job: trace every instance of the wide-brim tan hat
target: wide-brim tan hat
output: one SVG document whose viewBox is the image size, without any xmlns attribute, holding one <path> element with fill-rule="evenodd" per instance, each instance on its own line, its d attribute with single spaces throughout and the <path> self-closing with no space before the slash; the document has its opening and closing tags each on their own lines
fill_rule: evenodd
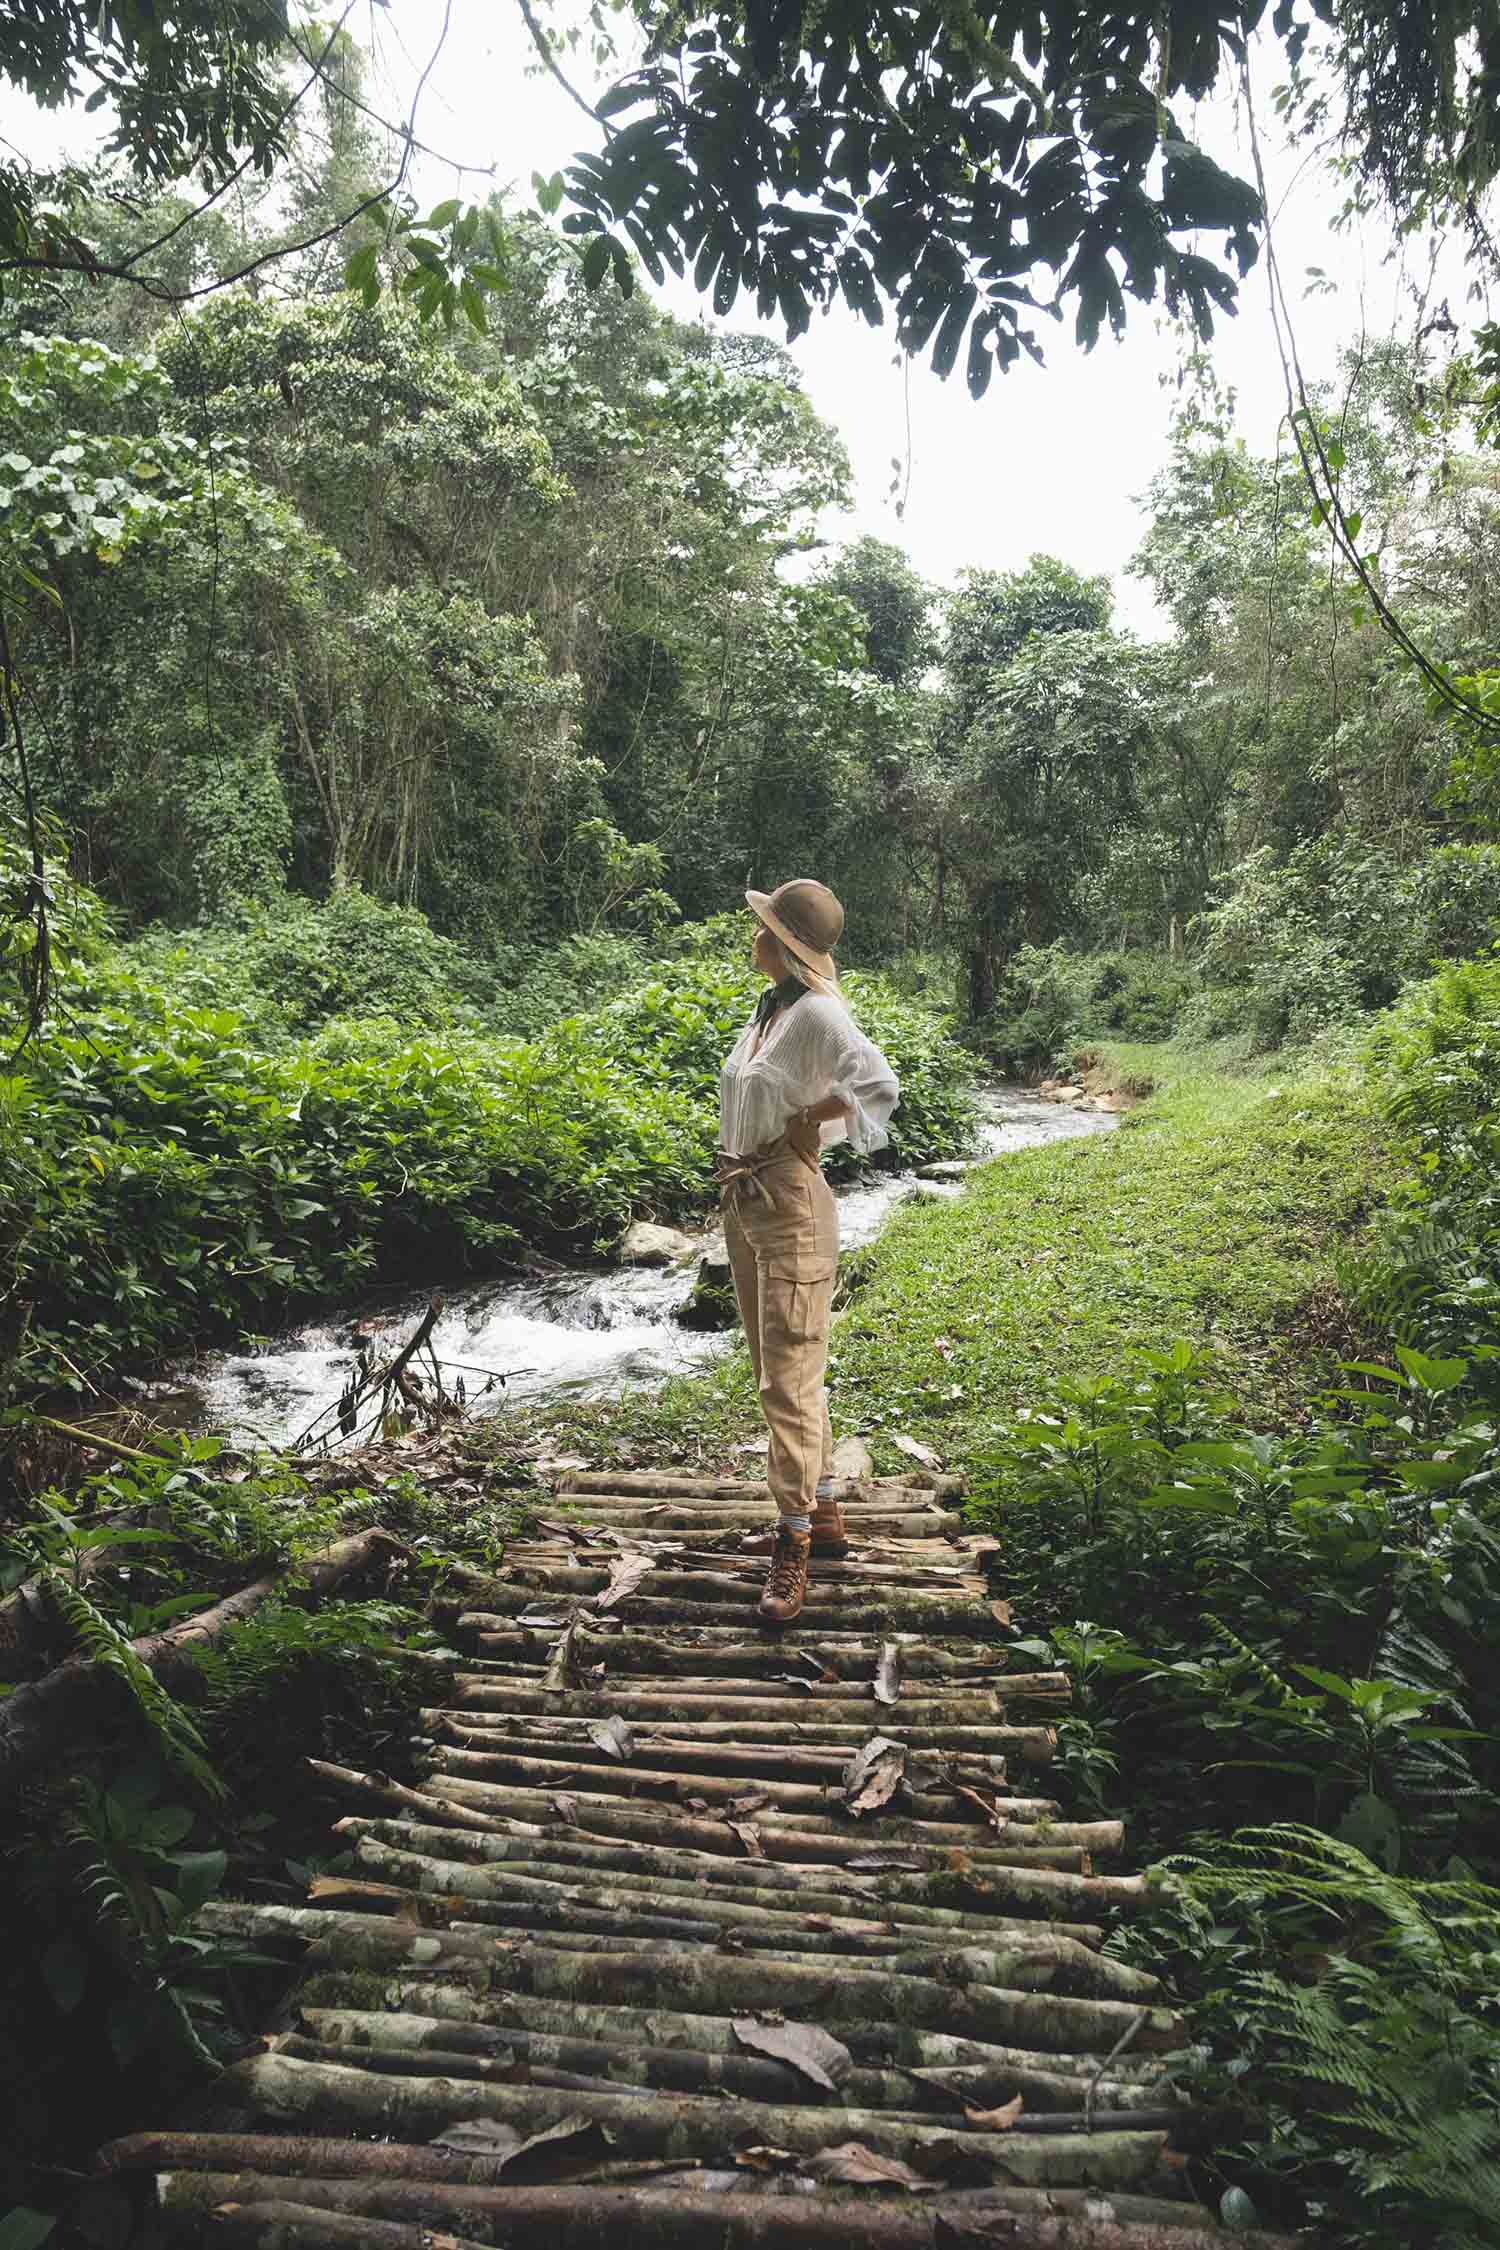
<svg viewBox="0 0 1500 2250">
<path fill-rule="evenodd" d="M 752 912 L 787 950 L 825 979 L 835 980 L 837 973 L 831 950 L 842 934 L 845 919 L 843 907 L 828 886 L 811 879 L 800 878 L 787 881 L 770 894 L 755 890 L 745 892 L 746 902 Z"/>
</svg>

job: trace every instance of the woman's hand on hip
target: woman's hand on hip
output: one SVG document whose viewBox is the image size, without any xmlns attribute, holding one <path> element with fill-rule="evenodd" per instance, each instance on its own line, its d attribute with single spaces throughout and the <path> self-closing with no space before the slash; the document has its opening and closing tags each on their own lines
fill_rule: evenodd
<svg viewBox="0 0 1500 2250">
<path fill-rule="evenodd" d="M 785 1128 L 785 1140 L 798 1155 L 816 1158 L 821 1150 L 821 1124 L 807 1107 L 793 1114 Z"/>
</svg>

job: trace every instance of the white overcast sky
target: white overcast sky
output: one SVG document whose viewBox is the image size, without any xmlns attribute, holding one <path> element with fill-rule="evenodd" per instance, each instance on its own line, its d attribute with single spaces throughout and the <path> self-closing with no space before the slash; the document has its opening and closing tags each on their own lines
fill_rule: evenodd
<svg viewBox="0 0 1500 2250">
<path fill-rule="evenodd" d="M 1025 359 L 974 403 L 959 373 L 943 384 L 915 362 L 904 380 L 889 327 L 875 331 L 840 307 L 819 318 L 791 349 L 813 405 L 843 435 L 855 472 L 855 511 L 823 527 L 833 540 L 867 531 L 903 547 L 930 581 L 950 585 L 963 567 L 1016 568 L 1038 549 L 1115 580 L 1119 621 L 1153 630 L 1147 591 L 1122 572 L 1143 531 L 1137 499 L 1164 458 L 1179 344 L 1150 308 L 1129 300 L 1129 331 L 1121 344 L 1105 335 L 1091 355 L 1073 345 L 1069 323 L 1039 322 L 1047 356 L 1044 369 Z M 470 172 L 419 159 L 418 192 L 429 199 L 486 192 L 485 167 L 529 202 L 532 171 L 550 174 L 590 141 L 591 125 L 553 81 L 528 69 L 534 55 L 512 0 L 453 0 L 450 27 L 421 99 L 416 134 Z M 1256 58 L 1258 105 L 1276 220 L 1276 240 L 1307 375 L 1331 374 L 1341 345 L 1410 324 L 1413 279 L 1426 276 L 1425 246 L 1393 259 L 1388 231 L 1377 221 L 1337 234 L 1330 226 L 1342 196 L 1320 163 L 1281 145 L 1267 97 L 1279 73 L 1277 51 L 1267 43 Z M 1257 450 L 1273 448 L 1285 398 L 1260 265 L 1243 282 L 1239 315 L 1220 322 L 1213 348 L 1220 379 L 1237 394 L 1239 428 Z M 393 0 L 356 8 L 348 28 L 373 54 L 371 100 L 401 116 L 442 30 L 442 0 Z M 1199 112 L 1191 127 L 1221 161 L 1248 175 L 1249 161 L 1232 101 Z M 0 102 L 0 133 L 39 156 L 59 147 L 60 125 L 12 98 Z M 904 522 L 896 518 L 890 496 L 893 457 L 905 458 L 908 391 L 912 469 Z M 1462 321 L 1464 281 L 1455 249 L 1444 252 L 1439 286 Z M 712 318 L 688 284 L 670 284 L 663 296 L 677 314 Z M 94 123 L 75 112 L 60 128 L 71 154 L 87 150 Z M 1301 293 L 1308 268 L 1321 268 L 1338 284 L 1334 293 Z M 741 303 L 727 326 L 758 326 L 751 306 Z M 575 59 L 567 68 L 589 90 L 588 64 Z"/>
</svg>

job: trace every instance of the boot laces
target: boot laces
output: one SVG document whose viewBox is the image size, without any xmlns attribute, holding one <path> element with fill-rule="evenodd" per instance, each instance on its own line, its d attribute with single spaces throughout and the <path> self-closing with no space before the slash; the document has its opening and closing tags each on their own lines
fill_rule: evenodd
<svg viewBox="0 0 1500 2250">
<path fill-rule="evenodd" d="M 806 1547 L 790 1532 L 778 1527 L 769 1572 L 767 1592 L 778 1598 L 792 1595 L 803 1574 L 806 1560 Z"/>
</svg>

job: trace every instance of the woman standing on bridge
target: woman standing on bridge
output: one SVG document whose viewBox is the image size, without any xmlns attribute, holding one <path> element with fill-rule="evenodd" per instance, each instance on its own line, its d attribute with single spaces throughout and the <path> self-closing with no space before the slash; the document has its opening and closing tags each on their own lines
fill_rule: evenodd
<svg viewBox="0 0 1500 2250">
<path fill-rule="evenodd" d="M 838 1251 L 837 1207 L 821 1171 L 821 1151 L 846 1139 L 863 1154 L 882 1146 L 900 1086 L 884 1055 L 856 1028 L 841 994 L 831 950 L 843 932 L 844 910 L 826 885 L 795 878 L 768 895 L 751 889 L 745 896 L 757 925 L 750 958 L 770 984 L 722 1068 L 718 1168 L 729 1262 L 769 1437 L 767 1478 L 777 1513 L 770 1568 L 758 1613 L 768 1624 L 785 1624 L 799 1615 L 805 1595 L 810 1554 L 841 1556 L 848 1550 L 843 1519 L 832 1485 L 832 1442 L 825 1385 L 830 1313 Z"/>
</svg>

